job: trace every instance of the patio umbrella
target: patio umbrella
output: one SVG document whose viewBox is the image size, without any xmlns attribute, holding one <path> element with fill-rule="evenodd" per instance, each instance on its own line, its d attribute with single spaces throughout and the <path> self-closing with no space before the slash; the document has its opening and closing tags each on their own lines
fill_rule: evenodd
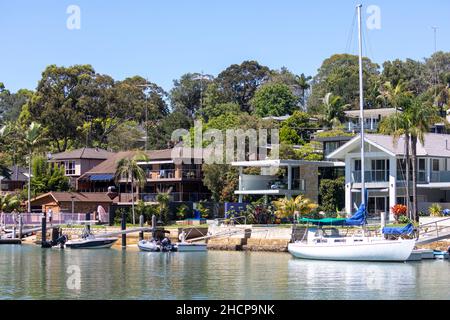
<svg viewBox="0 0 450 320">
<path fill-rule="evenodd" d="M 109 221 L 108 213 L 105 210 L 100 204 L 97 209 L 99 219 L 101 223 L 105 223 Z"/>
</svg>

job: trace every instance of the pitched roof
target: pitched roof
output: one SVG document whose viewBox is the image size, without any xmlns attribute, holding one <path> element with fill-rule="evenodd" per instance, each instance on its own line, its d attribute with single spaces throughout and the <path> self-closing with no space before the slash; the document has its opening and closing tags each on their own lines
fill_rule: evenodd
<svg viewBox="0 0 450 320">
<path fill-rule="evenodd" d="M 104 161 L 90 170 L 79 178 L 82 179 L 93 174 L 115 174 L 118 162 L 122 159 L 127 158 L 131 158 L 137 154 L 142 154 L 142 151 L 126 151 L 113 154 Z M 145 153 L 148 157 L 150 161 L 167 160 L 172 160 L 172 149 L 165 149 L 163 150 L 156 150 L 148 151 Z"/>
<path fill-rule="evenodd" d="M 10 178 L 5 178 L 2 180 L 7 181 L 27 181 L 28 179 L 27 177 L 28 173 L 26 168 L 13 166 L 8 168 L 8 169 L 10 172 Z"/>
<path fill-rule="evenodd" d="M 382 117 L 386 117 L 390 115 L 395 114 L 396 110 L 395 108 L 379 108 L 377 109 L 365 109 L 364 112 L 364 118 L 370 118 L 377 117 L 375 118 Z M 358 110 L 352 110 L 348 111 L 345 111 L 345 115 L 349 118 L 359 118 L 360 116 L 360 111 Z"/>
<path fill-rule="evenodd" d="M 68 151 L 52 155 L 50 161 L 60 160 L 75 159 L 106 159 L 112 155 L 113 153 L 107 151 L 103 149 L 95 148 L 88 148 L 84 147 L 86 148 L 77 149 L 72 151 Z"/>
<path fill-rule="evenodd" d="M 450 135 L 443 134 L 426 133 L 423 146 L 419 141 L 417 147 L 417 156 L 448 157 L 450 157 Z M 405 149 L 405 141 L 404 136 L 400 137 L 395 144 L 392 136 L 376 134 L 365 134 L 365 141 L 393 155 L 400 156 L 404 155 Z M 329 155 L 328 158 L 333 159 L 341 159 L 346 152 L 353 146 L 360 141 L 360 136 L 358 136 L 353 139 L 342 146 Z"/>
<path fill-rule="evenodd" d="M 97 193 L 65 192 L 50 192 L 37 197 L 31 200 L 31 202 L 50 196 L 58 203 L 63 202 L 71 202 L 73 197 L 74 202 L 113 202 L 109 196 L 105 193 Z"/>
</svg>

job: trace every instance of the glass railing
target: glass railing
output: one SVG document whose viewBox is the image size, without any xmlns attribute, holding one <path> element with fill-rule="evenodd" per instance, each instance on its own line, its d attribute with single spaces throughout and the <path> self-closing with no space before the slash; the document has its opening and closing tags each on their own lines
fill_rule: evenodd
<svg viewBox="0 0 450 320">
<path fill-rule="evenodd" d="M 187 169 L 178 170 L 172 169 L 162 169 L 160 170 L 153 170 L 147 171 L 147 179 L 152 180 L 176 179 L 201 179 L 202 177 L 201 170 L 197 169 L 191 169 L 193 170 Z"/>
<path fill-rule="evenodd" d="M 389 180 L 389 175 L 388 171 L 366 171 L 364 172 L 365 176 L 365 182 L 371 183 L 372 182 L 388 182 Z M 352 181 L 355 183 L 361 183 L 362 179 L 361 175 L 361 171 L 353 171 L 352 174 Z"/>
<path fill-rule="evenodd" d="M 430 182 L 450 182 L 450 171 L 441 171 L 437 172 L 432 172 L 430 176 Z"/>
</svg>

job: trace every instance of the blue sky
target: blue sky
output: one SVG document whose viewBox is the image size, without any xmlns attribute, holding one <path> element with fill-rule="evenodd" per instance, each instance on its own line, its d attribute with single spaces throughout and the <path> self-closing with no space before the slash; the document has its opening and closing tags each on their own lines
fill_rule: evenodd
<svg viewBox="0 0 450 320">
<path fill-rule="evenodd" d="M 0 0 L 0 80 L 8 89 L 15 91 L 20 88 L 34 89 L 45 67 L 50 64 L 68 65 L 89 63 L 100 73 L 106 73 L 119 80 L 132 75 L 141 75 L 169 90 L 173 80 L 188 72 L 203 72 L 215 75 L 231 64 L 253 59 L 272 68 L 286 67 L 297 74 L 304 73 L 313 75 L 324 59 L 335 53 L 341 53 L 346 50 L 357 1 L 295 0 L 224 0 L 220 1 L 210 0 L 113 0 L 42 0 L 38 1 L 10 0 Z M 450 0 L 402 1 L 372 0 L 362 2 L 366 8 L 370 5 L 377 5 L 381 10 L 381 30 L 366 30 L 368 51 L 364 53 L 377 63 L 396 58 L 408 58 L 421 59 L 431 54 L 434 50 L 432 26 L 438 26 L 438 50 L 450 51 Z M 70 30 L 66 28 L 67 7 L 72 4 L 81 7 L 81 30 Z M 356 54 L 356 32 L 352 44 L 347 52 Z"/>
</svg>

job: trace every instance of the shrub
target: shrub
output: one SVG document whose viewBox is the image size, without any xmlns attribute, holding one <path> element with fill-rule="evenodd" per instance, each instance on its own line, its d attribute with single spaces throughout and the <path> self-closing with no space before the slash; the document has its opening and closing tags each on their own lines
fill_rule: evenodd
<svg viewBox="0 0 450 320">
<path fill-rule="evenodd" d="M 395 221 L 400 222 L 400 218 L 403 216 L 405 216 L 406 218 L 407 212 L 407 208 L 405 205 L 397 204 L 391 208 L 391 210 L 395 218 Z"/>
<path fill-rule="evenodd" d="M 321 208 L 324 212 L 331 214 L 335 214 L 345 206 L 345 177 L 341 177 L 335 180 L 325 179 L 321 180 L 319 189 L 319 193 Z"/>
<path fill-rule="evenodd" d="M 442 208 L 439 204 L 435 203 L 429 207 L 428 211 L 432 217 L 441 217 L 442 215 Z"/>
</svg>

